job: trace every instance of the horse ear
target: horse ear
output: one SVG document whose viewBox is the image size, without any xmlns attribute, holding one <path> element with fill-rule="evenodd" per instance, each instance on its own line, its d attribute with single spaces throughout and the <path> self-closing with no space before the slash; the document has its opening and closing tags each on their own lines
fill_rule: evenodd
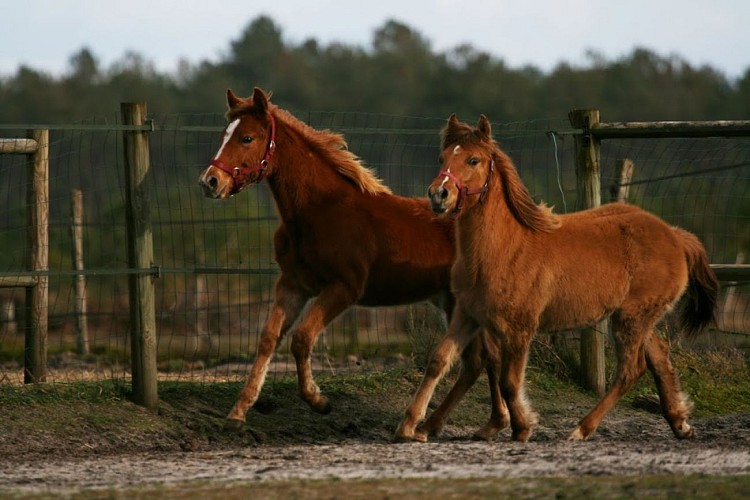
<svg viewBox="0 0 750 500">
<path fill-rule="evenodd" d="M 238 98 L 233 92 L 232 90 L 228 88 L 227 91 L 227 103 L 230 109 L 233 109 L 237 107 L 242 101 L 242 99 Z"/>
<path fill-rule="evenodd" d="M 254 104 L 256 108 L 263 113 L 267 112 L 269 102 L 268 100 L 268 96 L 263 90 L 255 86 L 252 98 Z"/>
<path fill-rule="evenodd" d="M 492 135 L 490 122 L 484 114 L 481 114 L 477 126 L 477 128 L 481 134 L 485 136 L 487 139 L 491 139 Z"/>
<path fill-rule="evenodd" d="M 441 149 L 445 149 L 449 145 L 457 140 L 457 135 L 461 128 L 461 124 L 454 112 L 450 116 L 446 125 L 441 132 Z"/>
</svg>

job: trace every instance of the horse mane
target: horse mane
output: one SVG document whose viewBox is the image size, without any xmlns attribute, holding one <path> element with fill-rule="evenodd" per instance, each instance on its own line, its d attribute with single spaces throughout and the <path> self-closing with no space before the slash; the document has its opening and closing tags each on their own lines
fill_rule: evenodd
<svg viewBox="0 0 750 500">
<path fill-rule="evenodd" d="M 486 136 L 477 128 L 462 122 L 454 121 L 441 131 L 441 150 L 453 144 L 474 144 L 486 148 L 490 148 L 495 162 L 495 168 L 502 180 L 503 194 L 510 211 L 519 223 L 534 231 L 551 232 L 560 227 L 561 223 L 558 217 L 546 203 L 536 204 L 519 175 L 509 156 L 503 152 L 495 140 Z"/>
<path fill-rule="evenodd" d="M 559 228 L 561 224 L 559 217 L 553 213 L 552 208 L 544 203 L 536 204 L 520 177 L 510 158 L 495 144 L 495 168 L 502 178 L 503 192 L 506 201 L 512 213 L 521 224 L 534 231 L 551 232 Z"/>
<path fill-rule="evenodd" d="M 359 158 L 353 153 L 349 151 L 346 141 L 342 135 L 328 130 L 317 130 L 297 118 L 289 112 L 270 103 L 268 112 L 273 113 L 275 118 L 294 130 L 314 149 L 321 153 L 338 172 L 351 181 L 362 191 L 373 195 L 382 194 L 392 194 L 391 190 L 378 178 L 373 170 L 364 166 Z M 236 108 L 232 109 L 227 113 L 227 117 L 231 120 L 243 114 L 252 114 L 255 109 L 250 99 Z"/>
</svg>

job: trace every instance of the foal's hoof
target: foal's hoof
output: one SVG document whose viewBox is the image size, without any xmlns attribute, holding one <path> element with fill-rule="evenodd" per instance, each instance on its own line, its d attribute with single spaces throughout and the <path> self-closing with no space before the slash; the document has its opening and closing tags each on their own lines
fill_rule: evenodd
<svg viewBox="0 0 750 500">
<path fill-rule="evenodd" d="M 471 437 L 475 440 L 491 441 L 496 437 L 499 432 L 508 427 L 509 427 L 510 423 L 509 417 L 507 415 L 503 418 L 497 419 L 492 418 L 482 427 L 475 432 Z"/>
<path fill-rule="evenodd" d="M 414 433 L 412 437 L 412 441 L 424 443 L 428 442 L 429 434 L 429 433 L 419 428 L 417 428 Z"/>
<path fill-rule="evenodd" d="M 490 441 L 494 439 L 500 431 L 502 429 L 496 427 L 484 426 L 473 433 L 472 438 L 475 440 L 486 441 Z"/>
<path fill-rule="evenodd" d="M 420 442 L 425 443 L 428 439 L 428 435 L 425 431 L 418 427 L 411 430 L 413 426 L 405 426 L 403 422 L 402 422 L 397 429 L 394 438 L 394 442 Z"/>
<path fill-rule="evenodd" d="M 415 431 L 412 435 L 408 435 L 397 433 L 394 438 L 394 442 L 399 443 L 417 442 L 424 443 L 428 442 L 428 437 L 426 433 Z"/>
<path fill-rule="evenodd" d="M 584 436 L 583 432 L 580 427 L 578 427 L 569 435 L 568 440 L 571 441 L 583 441 L 587 438 Z"/>
<path fill-rule="evenodd" d="M 242 428 L 244 424 L 244 420 L 234 419 L 228 418 L 224 423 L 223 427 L 225 431 L 237 432 Z"/>
<path fill-rule="evenodd" d="M 687 423 L 683 423 L 672 430 L 678 439 L 694 439 L 696 436 L 695 430 Z"/>
<path fill-rule="evenodd" d="M 439 436 L 442 432 L 444 426 L 443 423 L 436 423 L 429 420 L 418 425 L 416 429 L 415 434 L 421 434 L 427 437 L 432 436 Z"/>
<path fill-rule="evenodd" d="M 528 441 L 532 433 L 532 429 L 525 429 L 517 431 L 513 430 L 511 438 L 513 441 L 524 443 Z"/>
<path fill-rule="evenodd" d="M 329 401 L 327 397 L 322 396 L 315 402 L 310 403 L 311 409 L 317 413 L 325 415 L 329 414 L 332 410 L 332 406 Z"/>
</svg>

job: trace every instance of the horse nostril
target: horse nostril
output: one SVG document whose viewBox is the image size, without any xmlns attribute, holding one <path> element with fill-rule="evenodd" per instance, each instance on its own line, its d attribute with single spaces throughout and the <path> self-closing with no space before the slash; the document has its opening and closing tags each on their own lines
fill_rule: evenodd
<svg viewBox="0 0 750 500">
<path fill-rule="evenodd" d="M 445 200 L 448 196 L 448 194 L 449 194 L 447 189 L 441 187 L 439 190 L 439 193 L 441 200 Z"/>
<path fill-rule="evenodd" d="M 216 189 L 218 185 L 218 181 L 215 176 L 214 178 L 213 176 L 208 179 L 208 184 L 211 189 Z"/>
</svg>

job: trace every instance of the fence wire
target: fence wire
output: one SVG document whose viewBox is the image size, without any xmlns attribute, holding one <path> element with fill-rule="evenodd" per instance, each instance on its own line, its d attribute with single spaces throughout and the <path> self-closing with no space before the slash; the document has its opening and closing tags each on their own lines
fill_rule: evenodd
<svg viewBox="0 0 750 500">
<path fill-rule="evenodd" d="M 158 366 L 161 378 L 204 381 L 243 379 L 255 355 L 262 326 L 268 313 L 278 269 L 273 259 L 272 236 L 278 223 L 273 199 L 265 183 L 250 187 L 227 201 L 205 199 L 196 181 L 217 149 L 224 120 L 221 114 L 152 116 L 150 133 L 151 165 L 148 184 L 155 253 Z M 72 127 L 50 131 L 50 312 L 48 341 L 50 380 L 58 382 L 129 377 L 128 272 L 126 244 L 125 187 L 120 119 L 104 117 Z M 714 263 L 733 263 L 746 257 L 750 239 L 750 170 L 750 141 L 741 139 L 606 140 L 602 144 L 602 199 L 607 200 L 616 160 L 630 157 L 637 165 L 629 200 L 701 236 Z M 369 370 L 426 356 L 446 327 L 440 313 L 428 304 L 372 309 L 356 307 L 340 316 L 321 335 L 314 354 L 316 371 Z M 307 112 L 296 115 L 314 127 L 345 133 L 349 147 L 398 194 L 421 197 L 438 169 L 438 133 L 445 119 L 353 113 Z M 577 207 L 573 137 L 549 132 L 570 127 L 564 119 L 494 124 L 495 137 L 514 160 L 532 195 L 563 212 Z M 26 158 L 21 155 L 0 155 L 0 274 L 13 274 L 25 269 Z M 22 381 L 24 290 L 4 287 L 0 291 L 0 383 Z M 87 292 L 88 352 L 80 352 L 74 302 L 71 220 L 73 188 L 83 192 L 83 254 Z M 726 289 L 722 297 L 720 329 L 747 333 L 750 329 L 750 294 L 746 283 Z M 271 374 L 294 370 L 287 342 L 280 346 Z M 2 127 L 2 137 L 25 137 L 25 130 Z"/>
</svg>

